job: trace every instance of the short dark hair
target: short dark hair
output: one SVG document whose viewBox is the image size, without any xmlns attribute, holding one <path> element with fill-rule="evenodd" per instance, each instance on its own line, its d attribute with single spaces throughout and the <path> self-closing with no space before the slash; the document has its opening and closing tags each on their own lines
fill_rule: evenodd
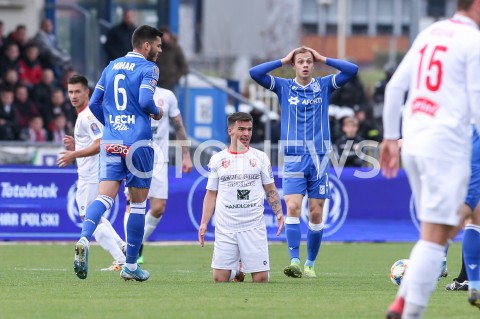
<svg viewBox="0 0 480 319">
<path fill-rule="evenodd" d="M 457 9 L 461 11 L 465 11 L 469 10 L 472 5 L 474 1 L 475 0 L 458 0 L 457 5 Z"/>
<path fill-rule="evenodd" d="M 142 47 L 143 43 L 148 42 L 148 43 L 152 43 L 156 38 L 157 37 L 161 37 L 163 36 L 163 32 L 153 27 L 146 25 L 142 25 L 135 30 L 132 36 L 132 47 L 137 49 Z"/>
<path fill-rule="evenodd" d="M 88 88 L 88 81 L 86 77 L 82 75 L 74 74 L 76 75 L 71 76 L 68 80 L 68 84 L 81 84 L 84 88 Z"/>
<path fill-rule="evenodd" d="M 295 62 L 295 58 L 297 54 L 304 53 L 310 53 L 314 59 L 315 59 L 315 58 L 312 52 L 308 49 L 304 47 L 302 47 L 296 50 L 295 51 L 292 56 L 291 63 L 294 64 Z"/>
<path fill-rule="evenodd" d="M 234 126 L 236 121 L 243 121 L 247 122 L 249 121 L 253 123 L 253 119 L 251 115 L 249 113 L 241 112 L 235 112 L 237 113 L 232 113 L 232 114 L 228 116 L 227 123 L 228 123 L 228 127 Z"/>
</svg>

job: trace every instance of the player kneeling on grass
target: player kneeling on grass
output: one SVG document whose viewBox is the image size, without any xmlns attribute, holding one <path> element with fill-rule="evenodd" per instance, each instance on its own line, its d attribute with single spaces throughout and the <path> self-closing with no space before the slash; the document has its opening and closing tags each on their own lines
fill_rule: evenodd
<svg viewBox="0 0 480 319">
<path fill-rule="evenodd" d="M 270 268 L 267 235 L 264 217 L 264 204 L 265 196 L 278 221 L 278 227 L 277 236 L 282 232 L 284 225 L 283 213 L 279 195 L 274 182 L 270 161 L 265 153 L 259 150 L 249 147 L 252 131 L 253 118 L 247 113 L 239 112 L 231 114 L 228 118 L 228 133 L 232 142 L 228 148 L 212 156 L 209 165 L 209 173 L 198 236 L 200 244 L 203 248 L 208 223 L 215 211 L 215 237 L 213 258 L 211 266 L 213 270 L 213 281 L 218 282 L 228 282 L 235 279 L 243 281 L 243 272 L 252 274 L 252 282 L 268 282 Z M 243 270 L 239 269 L 240 259 Z"/>
</svg>

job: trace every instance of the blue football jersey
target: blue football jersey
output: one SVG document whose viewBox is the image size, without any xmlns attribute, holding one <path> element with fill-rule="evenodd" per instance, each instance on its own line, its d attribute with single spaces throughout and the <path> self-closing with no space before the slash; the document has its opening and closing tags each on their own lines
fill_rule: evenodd
<svg viewBox="0 0 480 319">
<path fill-rule="evenodd" d="M 312 78 L 312 80 L 307 86 L 302 86 L 293 79 L 288 79 L 271 76 L 271 84 L 270 89 L 277 94 L 281 108 L 281 142 L 285 154 L 290 155 L 313 154 L 325 154 L 331 152 L 331 145 L 328 109 L 331 92 L 338 87 L 334 84 L 334 75 L 329 75 L 324 77 Z"/>
<path fill-rule="evenodd" d="M 100 79 L 95 88 L 90 105 L 101 105 L 103 101 L 102 107 L 105 126 L 103 137 L 103 141 L 114 141 L 128 146 L 133 144 L 138 141 L 149 141 L 152 137 L 152 132 L 150 122 L 150 114 L 159 114 L 153 99 L 153 94 L 158 80 L 159 70 L 155 63 L 147 60 L 140 54 L 135 52 L 129 52 L 128 54 L 111 62 L 104 70 Z"/>
</svg>

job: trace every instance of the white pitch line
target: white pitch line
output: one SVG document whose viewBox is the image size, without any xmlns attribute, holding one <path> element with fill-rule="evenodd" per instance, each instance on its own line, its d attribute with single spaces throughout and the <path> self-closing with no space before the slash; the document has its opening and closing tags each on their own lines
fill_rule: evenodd
<svg viewBox="0 0 480 319">
<path fill-rule="evenodd" d="M 61 271 L 65 272 L 68 270 L 66 269 L 59 269 L 41 268 L 19 268 L 15 267 L 14 270 L 25 271 Z"/>
</svg>

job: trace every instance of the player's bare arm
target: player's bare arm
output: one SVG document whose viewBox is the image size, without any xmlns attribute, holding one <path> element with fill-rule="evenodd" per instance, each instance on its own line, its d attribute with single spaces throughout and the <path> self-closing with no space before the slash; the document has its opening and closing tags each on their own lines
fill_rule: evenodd
<svg viewBox="0 0 480 319">
<path fill-rule="evenodd" d="M 204 199 L 202 211 L 202 216 L 200 225 L 198 233 L 198 238 L 199 242 L 202 247 L 204 246 L 204 242 L 205 236 L 207 229 L 207 225 L 214 213 L 217 194 L 217 191 L 207 190 Z"/>
<path fill-rule="evenodd" d="M 159 114 L 151 114 L 151 118 L 155 120 L 160 120 L 162 118 L 163 114 L 163 109 L 160 107 L 158 107 L 159 111 Z"/>
<path fill-rule="evenodd" d="M 282 207 L 280 197 L 278 192 L 274 183 L 264 185 L 264 190 L 265 188 L 267 202 L 268 202 L 277 219 L 278 225 L 278 229 L 276 235 L 276 237 L 280 235 L 284 227 L 284 219 Z"/>
<path fill-rule="evenodd" d="M 60 156 L 58 160 L 57 161 L 58 166 L 60 167 L 64 167 L 69 165 L 77 158 L 87 157 L 95 155 L 99 153 L 100 151 L 100 139 L 97 139 L 88 147 L 84 149 L 76 151 L 75 150 L 71 151 L 67 150 L 62 152 L 60 152 Z"/>
<path fill-rule="evenodd" d="M 180 114 L 170 119 L 174 128 L 176 136 L 178 140 L 187 140 L 187 136 L 186 131 L 184 127 L 181 115 Z M 182 146 L 182 172 L 188 173 L 192 171 L 193 165 L 191 159 L 189 146 L 184 145 L 186 146 Z"/>
</svg>

